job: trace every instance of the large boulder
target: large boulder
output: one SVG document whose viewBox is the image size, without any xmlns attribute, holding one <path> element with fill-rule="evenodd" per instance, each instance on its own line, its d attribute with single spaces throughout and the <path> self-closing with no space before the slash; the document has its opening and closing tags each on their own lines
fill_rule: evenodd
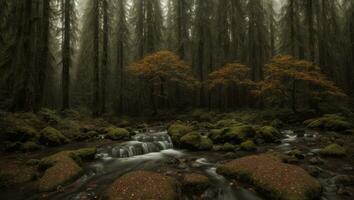
<svg viewBox="0 0 354 200">
<path fill-rule="evenodd" d="M 200 193 L 207 189 L 211 184 L 211 183 L 208 177 L 204 175 L 193 173 L 189 173 L 191 174 L 185 174 L 182 181 L 183 191 L 195 194 L 198 193 Z"/>
<path fill-rule="evenodd" d="M 330 115 L 324 115 L 323 117 L 307 120 L 303 123 L 309 128 L 316 129 L 328 130 L 333 131 L 344 131 L 353 127 L 354 126 L 343 117 L 339 115 L 332 114 Z"/>
<path fill-rule="evenodd" d="M 261 128 L 260 128 L 258 132 L 260 136 L 261 137 L 267 142 L 274 142 L 278 140 L 282 137 L 282 135 L 279 131 L 279 130 L 271 126 L 265 126 Z"/>
<path fill-rule="evenodd" d="M 106 138 L 113 140 L 116 140 L 129 139 L 130 136 L 129 131 L 123 128 L 116 128 L 112 127 L 114 128 L 107 128 L 106 131 Z"/>
<path fill-rule="evenodd" d="M 68 151 L 64 151 L 43 159 L 41 161 L 42 163 L 46 163 L 46 169 L 43 176 L 39 180 L 38 187 L 39 191 L 50 191 L 54 190 L 59 186 L 61 186 L 77 178 L 82 172 L 82 168 L 77 164 L 73 158 L 73 152 Z"/>
<path fill-rule="evenodd" d="M 104 195 L 107 200 L 172 200 L 177 199 L 177 182 L 173 178 L 159 174 L 159 173 L 144 171 L 134 171 L 136 172 L 131 172 L 117 179 L 107 190 Z"/>
<path fill-rule="evenodd" d="M 197 150 L 209 150 L 213 148 L 213 142 L 207 137 L 202 136 L 197 132 L 190 132 L 182 137 L 180 140 L 181 146 L 188 149 Z"/>
<path fill-rule="evenodd" d="M 331 144 L 329 145 L 324 148 L 320 150 L 320 154 L 324 156 L 335 157 L 344 157 L 346 154 L 346 149 L 343 147 L 337 144 Z"/>
<path fill-rule="evenodd" d="M 64 136 L 60 131 L 52 127 L 45 127 L 40 133 L 40 142 L 45 145 L 50 146 L 55 146 L 64 144 L 69 142 L 69 139 Z"/>
<path fill-rule="evenodd" d="M 257 155 L 255 156 L 249 156 L 234 160 L 223 165 L 216 169 L 218 173 L 230 178 L 234 178 L 254 185 L 258 189 L 271 199 L 290 200 L 306 200 L 318 198 L 321 192 L 321 185 L 317 180 L 312 177 L 303 169 L 297 166 L 283 163 L 274 157 L 266 155 Z"/>
<path fill-rule="evenodd" d="M 192 128 L 190 126 L 179 123 L 174 123 L 176 124 L 172 124 L 168 129 L 168 134 L 169 134 L 171 138 L 174 143 L 175 144 L 179 145 L 180 144 L 180 140 L 183 136 L 192 131 Z"/>
</svg>

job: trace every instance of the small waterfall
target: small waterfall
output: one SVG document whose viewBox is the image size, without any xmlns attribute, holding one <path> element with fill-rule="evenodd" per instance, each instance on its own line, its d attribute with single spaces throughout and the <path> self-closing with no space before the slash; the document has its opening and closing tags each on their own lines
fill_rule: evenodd
<svg viewBox="0 0 354 200">
<path fill-rule="evenodd" d="M 111 149 L 108 149 L 108 154 L 113 157 L 120 158 L 124 158 L 142 155 L 154 152 L 160 152 L 160 151 L 173 148 L 173 144 L 171 139 L 169 135 L 168 136 L 167 131 L 163 131 L 165 132 L 149 133 L 144 133 L 138 134 L 132 137 L 133 140 L 128 142 L 123 143 L 116 146 L 111 147 Z M 106 152 L 107 154 L 107 149 Z"/>
</svg>

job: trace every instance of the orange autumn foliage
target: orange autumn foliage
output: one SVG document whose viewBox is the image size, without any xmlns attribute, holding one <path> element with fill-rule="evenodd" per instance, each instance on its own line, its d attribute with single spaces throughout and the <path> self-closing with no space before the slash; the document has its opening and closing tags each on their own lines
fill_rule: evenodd
<svg viewBox="0 0 354 200">
<path fill-rule="evenodd" d="M 210 89 L 214 88 L 218 86 L 236 85 L 241 86 L 249 86 L 255 84 L 247 77 L 249 77 L 250 69 L 248 66 L 237 63 L 230 63 L 232 64 L 227 64 L 223 67 L 211 73 L 208 78 L 208 85 Z"/>
<path fill-rule="evenodd" d="M 340 97 L 344 97 L 347 95 L 322 73 L 320 68 L 312 62 L 304 60 L 299 60 L 291 56 L 277 56 L 272 59 L 271 63 L 265 66 L 265 79 L 257 84 L 257 90 L 254 90 L 256 94 L 275 99 L 285 98 L 289 100 L 295 101 L 296 95 L 303 95 L 317 102 L 321 102 L 325 98 L 331 96 Z"/>
<path fill-rule="evenodd" d="M 194 88 L 198 85 L 198 81 L 193 75 L 191 67 L 189 66 L 175 54 L 171 52 L 167 51 L 161 51 L 146 56 L 141 60 L 131 65 L 129 69 L 132 73 L 154 84 L 158 81 L 162 81 L 176 82 L 190 88 Z"/>
</svg>

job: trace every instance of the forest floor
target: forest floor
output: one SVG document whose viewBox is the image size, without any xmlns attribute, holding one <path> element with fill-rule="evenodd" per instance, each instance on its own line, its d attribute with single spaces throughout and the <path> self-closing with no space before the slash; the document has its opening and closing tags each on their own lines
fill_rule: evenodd
<svg viewBox="0 0 354 200">
<path fill-rule="evenodd" d="M 0 199 L 95 199 L 99 198 L 118 199 L 235 199 L 235 196 L 226 196 L 227 188 L 231 188 L 234 195 L 246 200 L 271 199 L 277 198 L 284 199 L 310 199 L 315 198 L 330 199 L 354 199 L 354 146 L 353 115 L 349 113 L 316 116 L 311 114 L 295 115 L 285 111 L 243 111 L 232 113 L 215 113 L 198 110 L 184 115 L 177 115 L 172 119 L 161 116 L 162 119 L 146 120 L 125 117 L 93 119 L 72 110 L 60 113 L 47 109 L 43 109 L 36 114 L 26 113 L 0 113 L 1 140 L 0 167 Z M 176 152 L 167 152 L 162 154 L 130 160 L 120 161 L 121 153 L 101 158 L 102 150 L 108 149 L 112 152 L 112 146 L 125 144 L 138 134 L 143 133 L 147 136 L 165 130 L 172 139 Z M 91 176 L 90 171 L 93 166 L 104 167 L 104 172 L 97 178 L 98 171 Z M 222 197 L 214 191 L 221 188 L 224 193 Z M 141 154 L 134 151 L 132 156 Z M 244 188 L 246 192 L 237 192 Z"/>
</svg>

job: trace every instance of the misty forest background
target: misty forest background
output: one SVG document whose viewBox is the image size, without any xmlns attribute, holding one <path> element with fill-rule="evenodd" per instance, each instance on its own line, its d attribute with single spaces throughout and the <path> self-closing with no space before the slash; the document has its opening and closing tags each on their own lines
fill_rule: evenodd
<svg viewBox="0 0 354 200">
<path fill-rule="evenodd" d="M 233 110 L 243 108 L 290 108 L 294 111 L 311 108 L 315 110 L 339 108 L 351 102 L 350 98 L 354 89 L 354 1 L 348 0 L 142 0 L 0 0 L 0 109 L 16 112 L 21 111 L 35 112 L 44 107 L 63 110 L 71 108 L 91 111 L 96 116 L 107 114 L 134 114 L 155 112 L 159 110 L 175 110 L 182 111 L 191 108 L 202 108 L 216 110 Z"/>
</svg>

